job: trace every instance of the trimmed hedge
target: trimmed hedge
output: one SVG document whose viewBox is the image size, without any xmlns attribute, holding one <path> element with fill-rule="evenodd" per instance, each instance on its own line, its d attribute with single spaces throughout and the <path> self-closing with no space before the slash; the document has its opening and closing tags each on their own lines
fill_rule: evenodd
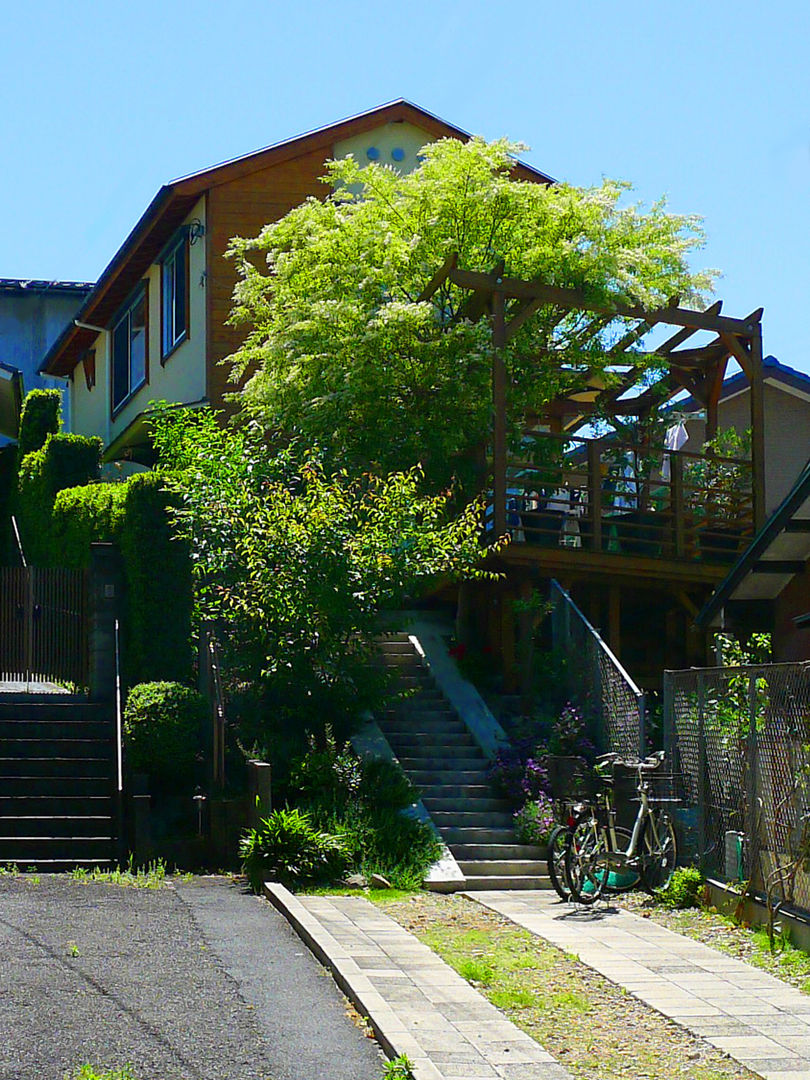
<svg viewBox="0 0 810 1080">
<path fill-rule="evenodd" d="M 207 703 L 201 694 L 176 682 L 149 682 L 134 686 L 129 693 L 124 710 L 123 723 L 128 768 L 133 772 L 148 772 L 156 789 L 182 792 L 192 789 L 195 782 L 202 730 L 207 716 Z"/>
<path fill-rule="evenodd" d="M 64 566 L 60 551 L 54 546 L 53 529 L 53 511 L 55 499 L 60 490 L 97 481 L 99 477 L 102 443 L 100 438 L 66 434 L 62 435 L 50 434 L 41 448 L 25 455 L 20 462 L 17 487 L 16 506 L 23 547 L 28 561 L 37 566 Z"/>
<path fill-rule="evenodd" d="M 193 598 L 189 546 L 173 536 L 169 508 L 177 503 L 177 496 L 167 491 L 159 473 L 137 474 L 127 482 L 122 525 L 118 535 L 124 563 L 127 587 L 126 652 L 125 660 L 127 681 L 130 685 L 149 679 L 185 680 L 190 676 L 192 658 L 190 641 Z"/>
<path fill-rule="evenodd" d="M 8 564 L 12 559 L 13 537 L 11 527 L 11 517 L 13 510 L 13 502 L 17 476 L 17 448 L 13 443 L 0 447 L 0 566 Z"/>
<path fill-rule="evenodd" d="M 22 404 L 18 436 L 18 455 L 20 460 L 28 454 L 43 448 L 50 434 L 57 434 L 60 428 L 61 408 L 61 392 L 56 389 L 34 389 L 27 394 Z"/>
<path fill-rule="evenodd" d="M 127 483 L 117 482 L 92 484 L 64 489 L 56 494 L 52 513 L 50 561 L 58 559 L 59 565 L 69 568 L 83 569 L 89 565 L 90 544 L 94 542 L 118 542 L 126 510 Z"/>
</svg>

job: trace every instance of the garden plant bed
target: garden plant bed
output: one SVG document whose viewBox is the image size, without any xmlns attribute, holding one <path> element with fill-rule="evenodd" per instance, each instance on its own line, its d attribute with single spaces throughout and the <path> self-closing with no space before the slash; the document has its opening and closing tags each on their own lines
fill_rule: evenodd
<svg viewBox="0 0 810 1080">
<path fill-rule="evenodd" d="M 629 1077 L 647 1080 L 671 1080 L 674 1076 L 694 1080 L 743 1079 L 756 1076 L 571 957 L 465 897 L 420 893 L 407 898 L 387 899 L 377 894 L 373 899 L 388 914 L 438 954 L 514 1022 L 542 1045 L 579 1080 L 625 1080 Z"/>
<path fill-rule="evenodd" d="M 650 919 L 666 928 L 694 939 L 764 970 L 773 976 L 806 993 L 810 993 L 810 955 L 776 934 L 776 951 L 771 953 L 766 929 L 736 923 L 732 918 L 719 912 L 714 908 L 690 908 L 683 910 L 670 910 L 642 893 L 629 893 L 617 898 L 618 905 L 638 916 Z"/>
</svg>

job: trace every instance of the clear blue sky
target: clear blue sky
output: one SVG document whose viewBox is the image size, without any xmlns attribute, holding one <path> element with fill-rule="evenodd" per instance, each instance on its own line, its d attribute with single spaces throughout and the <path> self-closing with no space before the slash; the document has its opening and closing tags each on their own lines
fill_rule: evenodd
<svg viewBox="0 0 810 1080">
<path fill-rule="evenodd" d="M 1 276 L 93 280 L 98 276 L 162 182 L 403 96 L 471 132 L 491 138 L 506 135 L 530 145 L 526 159 L 557 178 L 588 185 L 606 175 L 631 180 L 646 203 L 665 193 L 673 210 L 703 215 L 709 240 L 700 262 L 725 272 L 717 288 L 727 314 L 741 316 L 763 305 L 766 352 L 810 372 L 810 350 L 805 327 L 810 300 L 810 12 L 806 0 L 742 0 L 591 2 L 415 0 L 395 5 L 276 0 L 224 2 L 42 2 L 26 5 L 0 0 L 3 30 L 0 52 L 4 105 L 0 119 Z"/>
</svg>

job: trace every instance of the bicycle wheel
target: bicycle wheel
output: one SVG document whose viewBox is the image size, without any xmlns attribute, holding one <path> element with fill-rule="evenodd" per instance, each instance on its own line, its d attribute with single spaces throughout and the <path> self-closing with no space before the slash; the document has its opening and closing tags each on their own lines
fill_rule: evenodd
<svg viewBox="0 0 810 1080">
<path fill-rule="evenodd" d="M 565 867 L 572 900 L 583 905 L 591 905 L 602 895 L 609 875 L 609 855 L 606 838 L 596 819 L 590 817 L 581 821 L 571 830 L 566 850 Z"/>
<path fill-rule="evenodd" d="M 666 813 L 651 811 L 651 815 L 645 822 L 641 840 L 640 877 L 643 888 L 651 894 L 668 886 L 675 869 L 677 858 L 677 840 L 672 822 Z"/>
<path fill-rule="evenodd" d="M 566 901 L 570 899 L 571 892 L 568 883 L 565 861 L 569 830 L 567 826 L 559 825 L 552 830 L 548 840 L 548 846 L 547 867 L 552 886 L 562 900 Z"/>
<path fill-rule="evenodd" d="M 639 874 L 637 870 L 628 866 L 626 862 L 610 857 L 609 862 L 609 871 L 604 892 L 616 895 L 629 891 L 637 887 L 639 883 Z M 623 853 L 629 849 L 632 835 L 630 830 L 617 826 L 615 830 L 616 844 L 616 851 Z"/>
</svg>

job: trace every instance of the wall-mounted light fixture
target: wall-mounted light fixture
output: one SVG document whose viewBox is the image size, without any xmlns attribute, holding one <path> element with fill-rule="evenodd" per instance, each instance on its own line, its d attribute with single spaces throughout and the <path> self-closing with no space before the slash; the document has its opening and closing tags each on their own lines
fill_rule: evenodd
<svg viewBox="0 0 810 1080">
<path fill-rule="evenodd" d="M 193 219 L 188 226 L 188 235 L 190 245 L 194 245 L 197 241 L 205 235 L 205 227 L 199 219 Z"/>
</svg>

